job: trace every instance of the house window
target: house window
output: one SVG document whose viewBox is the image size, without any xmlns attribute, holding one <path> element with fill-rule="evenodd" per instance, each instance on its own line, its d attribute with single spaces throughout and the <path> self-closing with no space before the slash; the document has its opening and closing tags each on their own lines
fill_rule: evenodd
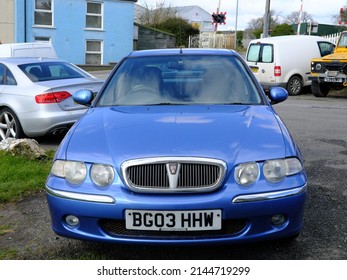
<svg viewBox="0 0 347 280">
<path fill-rule="evenodd" d="M 97 29 L 102 29 L 103 27 L 103 3 L 93 2 L 87 2 L 87 6 L 86 23 L 86 28 Z"/>
<path fill-rule="evenodd" d="M 102 63 L 102 48 L 103 42 L 101 41 L 93 40 L 90 40 L 86 41 L 86 64 L 97 65 L 101 65 Z"/>
<path fill-rule="evenodd" d="M 53 1 L 55 0 L 35 0 L 34 19 L 34 23 L 35 25 L 46 26 L 53 26 L 53 10 L 52 12 L 53 6 Z"/>
</svg>

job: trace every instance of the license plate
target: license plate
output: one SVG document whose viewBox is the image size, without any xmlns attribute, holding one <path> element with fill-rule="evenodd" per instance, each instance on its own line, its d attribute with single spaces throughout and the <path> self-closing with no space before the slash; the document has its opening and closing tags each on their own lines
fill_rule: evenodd
<svg viewBox="0 0 347 280">
<path fill-rule="evenodd" d="M 338 71 L 327 71 L 326 73 L 328 77 L 336 77 L 338 75 Z"/>
<path fill-rule="evenodd" d="M 333 78 L 325 77 L 324 80 L 326 82 L 338 83 L 342 83 L 342 78 Z"/>
<path fill-rule="evenodd" d="M 221 230 L 221 210 L 213 210 L 205 210 L 183 211 L 161 211 L 139 210 L 125 210 L 126 218 L 126 229 L 137 230 L 166 231 L 186 231 L 217 230 Z"/>
<path fill-rule="evenodd" d="M 254 73 L 258 73 L 258 69 L 260 68 L 254 67 L 250 67 L 251 71 Z"/>
</svg>

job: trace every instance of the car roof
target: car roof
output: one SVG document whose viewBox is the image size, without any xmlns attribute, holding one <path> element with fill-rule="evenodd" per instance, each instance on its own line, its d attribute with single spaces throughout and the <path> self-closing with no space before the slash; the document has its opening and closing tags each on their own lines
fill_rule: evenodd
<svg viewBox="0 0 347 280">
<path fill-rule="evenodd" d="M 52 58 L 34 57 L 14 57 L 12 58 L 0 58 L 0 63 L 10 64 L 15 65 L 27 64 L 31 63 L 44 62 L 58 62 L 56 61 L 62 62 L 66 62 L 65 60 Z"/>
<path fill-rule="evenodd" d="M 176 48 L 174 49 L 157 49 L 147 50 L 135 51 L 129 54 L 129 57 L 137 57 L 154 56 L 175 55 L 235 55 L 236 53 L 235 51 L 224 49 L 217 49 L 195 48 Z"/>
</svg>

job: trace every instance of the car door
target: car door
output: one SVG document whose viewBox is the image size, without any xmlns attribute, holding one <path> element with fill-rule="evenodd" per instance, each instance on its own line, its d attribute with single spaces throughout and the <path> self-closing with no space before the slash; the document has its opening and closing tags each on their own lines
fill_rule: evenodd
<svg viewBox="0 0 347 280">
<path fill-rule="evenodd" d="M 248 49 L 247 53 L 246 58 L 247 63 L 256 77 L 258 81 L 262 84 L 267 84 L 275 82 L 274 71 L 274 52 L 273 48 L 274 48 L 273 44 L 255 43 L 257 44 L 251 44 Z"/>
</svg>

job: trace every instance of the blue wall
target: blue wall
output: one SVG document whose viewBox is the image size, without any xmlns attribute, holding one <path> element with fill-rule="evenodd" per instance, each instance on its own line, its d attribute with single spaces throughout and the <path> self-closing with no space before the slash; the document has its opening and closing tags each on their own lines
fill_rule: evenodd
<svg viewBox="0 0 347 280">
<path fill-rule="evenodd" d="M 54 0 L 53 16 L 53 27 L 34 27 L 34 0 L 26 0 L 27 6 L 26 42 L 33 42 L 36 36 L 51 37 L 51 41 L 57 53 L 58 57 L 65 59 L 76 64 L 85 64 L 85 56 L 86 40 L 103 40 L 103 64 L 107 64 L 110 62 L 117 62 L 125 55 L 133 50 L 133 20 L 134 4 L 133 2 L 110 0 L 98 1 L 104 3 L 103 24 L 103 30 L 99 31 L 86 30 L 85 26 L 86 18 L 86 0 Z M 17 42 L 24 42 L 24 32 L 18 32 L 16 39 Z M 25 0 L 16 0 L 16 4 L 23 5 Z M 21 8 L 17 7 L 18 15 Z M 24 19 L 23 21 L 17 25 L 24 24 Z M 15 30 L 20 30 L 19 25 Z"/>
</svg>

